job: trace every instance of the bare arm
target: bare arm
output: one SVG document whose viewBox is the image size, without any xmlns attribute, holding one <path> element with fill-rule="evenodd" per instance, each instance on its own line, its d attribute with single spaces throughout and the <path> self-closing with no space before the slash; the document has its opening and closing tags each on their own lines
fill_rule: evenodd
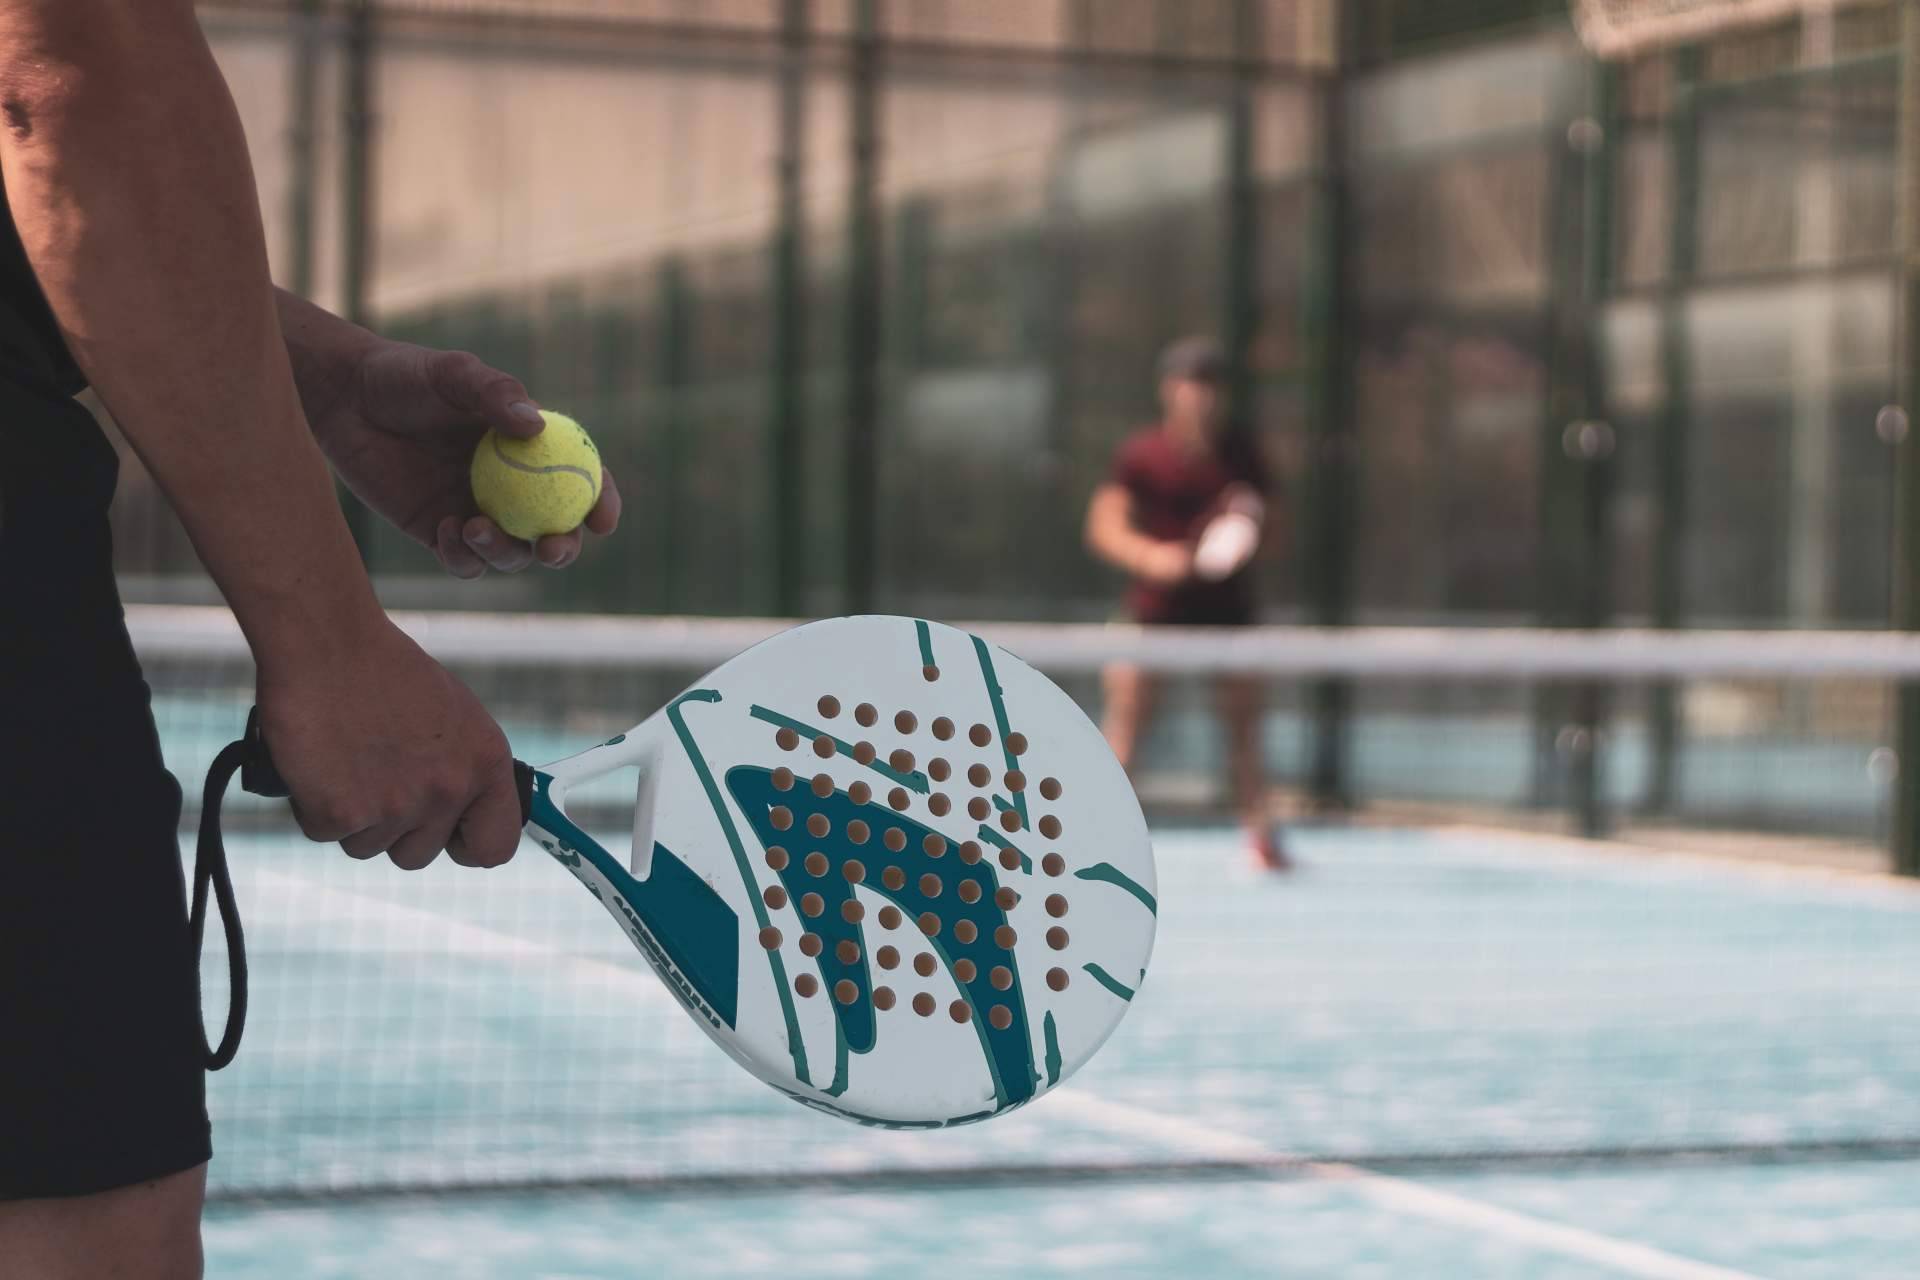
<svg viewBox="0 0 1920 1280">
<path fill-rule="evenodd" d="M 364 856 L 390 849 L 403 865 L 421 864 L 451 840 L 476 861 L 504 861 L 518 834 L 504 740 L 471 697 L 384 619 L 338 509 L 331 480 L 304 418 L 275 309 L 248 154 L 233 104 L 187 0 L 0 0 L 0 169 L 24 245 L 73 355 L 180 515 L 201 557 L 237 616 L 258 661 L 261 711 L 309 833 Z"/>
<path fill-rule="evenodd" d="M 176 506 L 204 560 L 256 644 L 271 650 L 306 633 L 320 640 L 341 630 L 311 626 L 326 617 L 350 627 L 371 625 L 379 615 L 318 453 L 305 430 L 275 315 L 250 170 L 235 111 L 185 0 L 152 0 L 140 5 L 39 0 L 0 6 L 0 98 L 6 124 L 0 152 L 10 203 L 23 240 L 74 357 Z"/>
<path fill-rule="evenodd" d="M 277 317 L 285 342 L 292 375 L 310 421 L 328 404 L 344 394 L 358 362 L 381 342 L 375 334 L 285 290 L 276 288 L 273 293 Z"/>
<path fill-rule="evenodd" d="M 1131 497 L 1121 485 L 1106 482 L 1096 489 L 1090 501 L 1084 529 L 1085 544 L 1096 556 L 1133 577 L 1156 583 L 1174 583 L 1185 579 L 1191 572 L 1191 549 L 1185 543 L 1160 541 L 1138 532 L 1134 526 Z"/>
</svg>

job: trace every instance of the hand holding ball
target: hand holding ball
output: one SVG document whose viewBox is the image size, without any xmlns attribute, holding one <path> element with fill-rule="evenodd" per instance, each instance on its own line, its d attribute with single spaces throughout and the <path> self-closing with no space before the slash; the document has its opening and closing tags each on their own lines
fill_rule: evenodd
<svg viewBox="0 0 1920 1280">
<path fill-rule="evenodd" d="M 476 505 L 509 535 L 531 542 L 544 535 L 567 533 L 580 525 L 600 496 L 604 468 L 591 438 L 572 418 L 543 408 L 544 429 L 533 438 L 516 438 L 489 431 L 477 447 L 469 473 Z"/>
</svg>

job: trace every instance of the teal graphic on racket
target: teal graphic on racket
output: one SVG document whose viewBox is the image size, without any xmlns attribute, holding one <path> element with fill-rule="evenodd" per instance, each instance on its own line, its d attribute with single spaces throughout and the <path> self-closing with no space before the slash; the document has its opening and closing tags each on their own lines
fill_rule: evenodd
<svg viewBox="0 0 1920 1280">
<path fill-rule="evenodd" d="M 979 638 L 933 622 L 868 615 L 810 623 L 768 639 L 721 665 L 629 732 L 537 770 L 518 765 L 528 834 L 603 904 L 687 1011 L 744 1068 L 801 1103 L 859 1122 L 894 1127 L 933 1127 L 982 1120 L 1032 1101 L 1081 1066 L 1113 1032 L 1144 977 L 1154 939 L 1157 888 L 1147 828 L 1126 776 L 1096 728 L 1062 690 L 1023 662 Z M 638 770 L 631 859 L 623 864 L 566 815 L 569 791 L 622 769 Z"/>
</svg>

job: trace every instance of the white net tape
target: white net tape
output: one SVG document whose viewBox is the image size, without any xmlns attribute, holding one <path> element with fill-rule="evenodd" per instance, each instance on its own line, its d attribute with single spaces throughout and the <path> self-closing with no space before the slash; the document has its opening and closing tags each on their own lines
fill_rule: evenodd
<svg viewBox="0 0 1920 1280">
<path fill-rule="evenodd" d="M 1142 628 L 1130 625 L 987 622 L 964 625 L 1049 673 L 1090 674 L 1115 661 L 1169 673 L 1225 670 L 1294 677 L 1555 679 L 1872 678 L 1894 681 L 1920 678 L 1920 635 L 1885 631 L 1661 631 L 1623 628 L 1597 631 L 1492 628 L 1354 627 Z M 715 666 L 797 620 L 398 612 L 391 617 L 442 662 L 481 662 L 553 669 L 637 664 Z M 144 658 L 241 659 L 248 653 L 238 625 L 223 607 L 131 606 L 126 611 L 135 645 Z"/>
</svg>

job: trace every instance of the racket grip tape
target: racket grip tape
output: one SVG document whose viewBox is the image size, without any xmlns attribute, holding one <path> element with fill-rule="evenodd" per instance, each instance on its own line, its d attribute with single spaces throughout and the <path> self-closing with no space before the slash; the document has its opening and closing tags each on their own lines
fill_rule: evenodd
<svg viewBox="0 0 1920 1280">
<path fill-rule="evenodd" d="M 261 729 L 259 712 L 257 707 L 250 709 L 244 740 L 246 749 L 241 764 L 240 776 L 242 788 L 248 793 L 268 798 L 287 798 L 290 794 L 289 788 L 275 766 Z M 534 786 L 534 769 L 517 758 L 512 763 L 522 826 L 529 820 Z"/>
</svg>

